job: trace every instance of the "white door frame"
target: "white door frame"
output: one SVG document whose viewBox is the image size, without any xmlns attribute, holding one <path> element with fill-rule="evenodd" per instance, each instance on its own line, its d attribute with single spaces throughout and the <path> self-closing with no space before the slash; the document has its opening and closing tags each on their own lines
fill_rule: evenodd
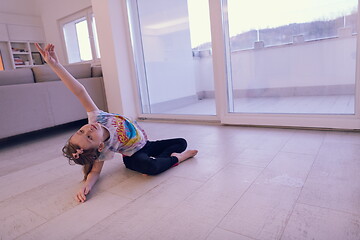
<svg viewBox="0 0 360 240">
<path fill-rule="evenodd" d="M 231 113 L 227 110 L 232 108 L 232 104 L 228 102 L 228 94 L 230 94 L 227 87 L 230 82 L 228 76 L 231 72 L 230 68 L 226 63 L 227 61 L 225 52 L 227 51 L 225 41 L 225 34 L 218 34 L 224 32 L 223 27 L 222 0 L 209 0 L 210 16 L 212 39 L 212 49 L 216 107 L 216 116 L 206 115 L 185 115 L 163 114 L 149 114 L 141 112 L 140 96 L 138 96 L 138 115 L 140 119 L 183 120 L 210 122 L 219 122 L 223 124 L 240 125 L 278 126 L 285 127 L 298 127 L 321 128 L 350 129 L 360 129 L 360 83 L 360 74 L 359 70 L 360 64 L 360 41 L 357 41 L 356 60 L 355 105 L 355 114 L 351 115 L 321 114 L 277 114 Z M 358 18 L 358 34 L 360 27 L 360 18 Z M 360 6 L 358 2 L 358 13 Z"/>
<path fill-rule="evenodd" d="M 359 69 L 360 65 L 360 41 L 357 41 L 356 59 L 355 90 L 355 114 L 351 115 L 319 114 L 265 114 L 231 113 L 227 110 L 231 107 L 228 102 L 228 78 L 227 74 L 231 74 L 231 71 L 227 70 L 225 53 L 227 49 L 225 45 L 225 34 L 218 34 L 220 32 L 224 32 L 222 27 L 223 21 L 222 10 L 222 2 L 221 0 L 209 0 L 210 12 L 212 28 L 212 32 L 217 34 L 212 35 L 214 69 L 215 87 L 216 85 L 217 112 L 220 113 L 220 119 L 222 124 L 242 125 L 282 126 L 295 127 L 333 128 L 344 129 L 360 129 L 360 93 L 360 86 L 359 81 L 360 77 L 360 73 Z M 357 31 L 359 34 L 360 24 L 360 18 L 358 18 L 358 27 Z M 360 8 L 360 4 L 358 2 L 358 13 Z"/>
</svg>

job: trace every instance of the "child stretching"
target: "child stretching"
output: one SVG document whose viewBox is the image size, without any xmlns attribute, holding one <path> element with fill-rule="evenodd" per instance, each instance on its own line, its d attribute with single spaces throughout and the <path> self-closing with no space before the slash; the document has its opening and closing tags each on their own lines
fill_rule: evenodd
<svg viewBox="0 0 360 240">
<path fill-rule="evenodd" d="M 89 123 L 81 127 L 75 134 L 71 136 L 62 150 L 64 155 L 69 159 L 69 163 L 73 163 L 83 165 L 84 177 L 83 185 L 76 195 L 78 202 L 85 202 L 87 193 L 88 194 L 98 179 L 105 160 L 112 158 L 115 152 L 122 154 L 124 163 L 127 168 L 146 174 L 153 175 L 158 174 L 197 154 L 197 150 L 185 150 L 187 146 L 187 141 L 181 138 L 156 141 L 148 141 L 146 134 L 137 124 L 126 117 L 121 115 L 109 113 L 99 110 L 87 92 L 83 85 L 78 82 L 59 62 L 56 54 L 54 50 L 54 45 L 49 44 L 43 49 L 37 44 L 35 45 L 47 63 L 58 76 L 69 90 L 77 97 L 87 112 Z"/>
</svg>

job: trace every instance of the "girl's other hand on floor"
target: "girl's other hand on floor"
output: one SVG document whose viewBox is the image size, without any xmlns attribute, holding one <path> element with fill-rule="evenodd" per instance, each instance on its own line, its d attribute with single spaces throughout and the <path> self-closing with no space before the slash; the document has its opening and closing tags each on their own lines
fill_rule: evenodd
<svg viewBox="0 0 360 240">
<path fill-rule="evenodd" d="M 76 196 L 78 201 L 81 202 L 85 202 L 86 200 L 86 195 L 90 192 L 91 188 L 87 186 L 82 186 L 84 187 L 81 187 L 77 194 L 77 196 Z"/>
</svg>

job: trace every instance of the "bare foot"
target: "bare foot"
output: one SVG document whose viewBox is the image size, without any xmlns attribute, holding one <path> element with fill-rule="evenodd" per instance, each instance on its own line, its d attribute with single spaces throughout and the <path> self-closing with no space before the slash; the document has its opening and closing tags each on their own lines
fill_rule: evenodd
<svg viewBox="0 0 360 240">
<path fill-rule="evenodd" d="M 179 162 L 179 163 L 188 159 L 195 156 L 198 152 L 198 150 L 187 150 L 181 153 L 172 153 L 171 156 L 174 156 L 178 158 Z"/>
</svg>

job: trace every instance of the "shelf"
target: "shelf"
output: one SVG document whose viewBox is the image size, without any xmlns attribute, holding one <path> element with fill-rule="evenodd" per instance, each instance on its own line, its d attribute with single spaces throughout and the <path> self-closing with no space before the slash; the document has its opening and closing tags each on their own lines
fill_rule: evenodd
<svg viewBox="0 0 360 240">
<path fill-rule="evenodd" d="M 16 41 L 12 41 L 8 42 L 8 48 L 11 55 L 12 67 L 13 69 L 22 68 L 26 68 L 44 64 L 44 62 L 42 58 L 35 45 L 35 42 L 23 41 L 24 42 Z M 42 47 L 43 43 L 39 43 Z M 20 63 L 20 65 L 16 65 L 16 63 Z"/>
<path fill-rule="evenodd" d="M 21 54 L 29 54 L 29 52 L 12 52 L 12 54 L 16 55 Z"/>
<path fill-rule="evenodd" d="M 15 68 L 23 68 L 32 67 L 36 65 L 15 65 Z"/>
</svg>

